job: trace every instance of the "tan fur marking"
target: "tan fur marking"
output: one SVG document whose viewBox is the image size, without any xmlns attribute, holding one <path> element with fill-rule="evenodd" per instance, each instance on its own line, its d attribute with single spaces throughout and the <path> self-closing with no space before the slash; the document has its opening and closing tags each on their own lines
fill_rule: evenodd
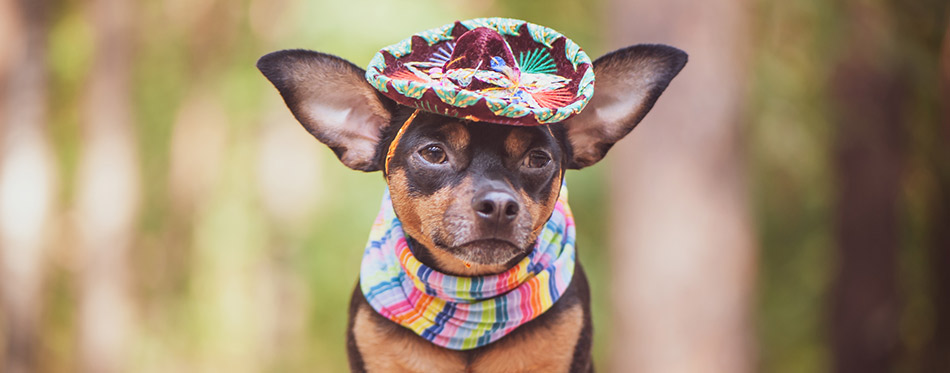
<svg viewBox="0 0 950 373">
<path fill-rule="evenodd" d="M 462 204 L 455 209 L 462 210 L 469 214 L 471 209 L 463 198 L 459 198 L 460 193 L 471 188 L 471 180 L 465 180 L 456 189 L 444 188 L 437 191 L 430 196 L 422 197 L 408 195 L 408 182 L 404 172 L 396 169 L 389 179 L 389 185 L 395 211 L 403 225 L 403 230 L 421 244 L 427 247 L 443 273 L 465 276 L 471 276 L 501 273 L 508 269 L 503 264 L 489 265 L 469 262 L 467 267 L 466 262 L 443 250 L 437 248 L 432 239 L 434 232 L 445 225 L 443 217 L 451 207 L 453 203 Z"/>
<path fill-rule="evenodd" d="M 398 170 L 390 178 L 389 184 L 394 208 L 403 225 L 403 230 L 422 244 L 430 248 L 435 246 L 431 238 L 432 230 L 442 222 L 442 217 L 455 197 L 455 193 L 449 188 L 445 187 L 428 196 L 410 196 L 408 189 L 408 180 L 403 170 Z"/>
<path fill-rule="evenodd" d="M 358 310 L 354 320 L 353 331 L 355 340 L 363 360 L 366 371 L 371 373 L 378 372 L 394 373 L 411 372 L 465 372 L 465 363 L 457 352 L 441 348 L 427 341 L 401 336 L 395 336 L 384 328 L 380 328 L 373 317 L 372 310 L 364 306 Z"/>
<path fill-rule="evenodd" d="M 555 177 L 551 184 L 551 192 L 545 200 L 538 203 L 532 199 L 523 191 L 520 192 L 521 198 L 525 203 L 525 207 L 529 212 L 533 220 L 532 225 L 534 230 L 531 237 L 532 241 L 537 239 L 537 235 L 540 233 L 540 229 L 550 216 L 554 209 L 556 201 L 559 195 L 561 179 Z"/>
<path fill-rule="evenodd" d="M 524 333 L 513 334 L 491 345 L 492 347 L 476 359 L 471 368 L 471 372 L 496 372 L 500 373 L 529 372 L 568 372 L 572 361 L 575 347 L 583 326 L 583 312 L 580 304 L 576 304 L 561 314 L 556 320 L 551 320 L 545 325 Z"/>
<path fill-rule="evenodd" d="M 394 209 L 402 224 L 405 232 L 425 245 L 429 244 L 425 238 L 420 236 L 420 228 L 422 224 L 420 216 L 416 210 L 411 208 L 416 204 L 416 200 L 411 196 L 408 195 L 408 181 L 404 171 L 399 169 L 390 174 L 387 182 L 390 192 Z"/>
<path fill-rule="evenodd" d="M 469 132 L 467 131 L 466 127 L 459 123 L 455 122 L 450 122 L 441 127 L 441 130 L 445 135 L 447 143 L 455 150 L 461 150 L 467 148 L 469 144 L 470 138 Z"/>
<path fill-rule="evenodd" d="M 520 156 L 526 151 L 531 139 L 530 132 L 525 129 L 517 128 L 510 131 L 505 141 L 505 150 L 509 156 Z"/>
<path fill-rule="evenodd" d="M 503 339 L 491 344 L 468 366 L 463 356 L 466 352 L 454 351 L 438 347 L 427 341 L 402 335 L 396 335 L 377 325 L 371 309 L 363 305 L 356 313 L 353 329 L 355 339 L 367 372 L 493 372 L 568 372 L 572 360 L 575 347 L 583 327 L 583 312 L 580 304 L 576 304 L 545 325 L 528 330 L 517 330 Z"/>
</svg>

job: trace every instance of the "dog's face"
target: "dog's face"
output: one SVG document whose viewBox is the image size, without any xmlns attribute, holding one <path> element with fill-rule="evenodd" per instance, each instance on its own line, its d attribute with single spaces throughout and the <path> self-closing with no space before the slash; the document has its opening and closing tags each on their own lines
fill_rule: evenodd
<svg viewBox="0 0 950 373">
<path fill-rule="evenodd" d="M 486 123 L 477 123 L 436 115 L 419 115 L 407 129 L 396 147 L 387 176 L 395 210 L 407 234 L 432 251 L 431 255 L 441 268 L 453 272 L 464 272 L 476 265 L 492 267 L 499 271 L 511 266 L 531 250 L 540 228 L 551 214 L 559 192 L 564 155 L 562 143 L 546 127 L 518 127 Z M 452 264 L 463 264 L 464 269 Z"/>
<path fill-rule="evenodd" d="M 686 62 L 686 54 L 669 46 L 639 45 L 615 51 L 593 62 L 596 78 L 594 97 L 582 113 L 561 123 L 546 126 L 524 127 L 470 121 L 422 112 L 413 119 L 395 145 L 388 166 L 386 156 L 398 132 L 414 110 L 397 104 L 376 92 L 363 78 L 363 70 L 337 57 L 315 52 L 296 50 L 276 52 L 261 58 L 257 66 L 278 89 L 295 116 L 313 136 L 329 146 L 343 163 L 351 168 L 364 171 L 384 170 L 396 212 L 407 235 L 417 244 L 412 249 L 419 259 L 443 272 L 461 275 L 499 273 L 514 265 L 532 249 L 541 227 L 551 215 L 559 192 L 564 170 L 582 168 L 598 162 L 614 143 L 631 131 Z"/>
</svg>

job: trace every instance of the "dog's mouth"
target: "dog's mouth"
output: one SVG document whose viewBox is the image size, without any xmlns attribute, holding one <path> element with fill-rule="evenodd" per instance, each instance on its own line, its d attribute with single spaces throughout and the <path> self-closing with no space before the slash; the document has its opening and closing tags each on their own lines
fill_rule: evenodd
<svg viewBox="0 0 950 373">
<path fill-rule="evenodd" d="M 453 255 L 464 261 L 486 265 L 493 265 L 504 264 L 509 262 L 523 252 L 524 250 L 514 243 L 503 239 L 492 238 L 490 239 L 481 239 L 473 240 L 449 249 Z"/>
<path fill-rule="evenodd" d="M 518 245 L 511 241 L 497 238 L 491 238 L 487 239 L 479 239 L 470 241 L 462 244 L 460 247 L 476 248 L 477 247 L 484 247 L 490 250 L 496 250 L 501 249 L 504 247 L 509 247 L 513 249 L 517 249 Z"/>
</svg>

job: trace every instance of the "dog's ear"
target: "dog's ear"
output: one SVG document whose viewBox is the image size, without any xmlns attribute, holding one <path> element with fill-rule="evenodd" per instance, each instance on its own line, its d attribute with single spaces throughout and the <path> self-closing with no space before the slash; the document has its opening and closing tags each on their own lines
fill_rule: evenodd
<svg viewBox="0 0 950 373">
<path fill-rule="evenodd" d="M 609 53 L 594 61 L 595 83 L 594 95 L 586 107 L 582 112 L 564 123 L 572 150 L 567 168 L 578 169 L 592 165 L 603 158 L 612 145 L 628 134 L 644 117 L 673 78 L 677 75 L 687 62 L 687 54 L 680 50 L 666 45 L 635 45 Z"/>
<path fill-rule="evenodd" d="M 375 152 L 383 131 L 390 123 L 392 114 L 384 100 L 364 78 L 364 70 L 341 58 L 317 52 L 304 50 L 284 50 L 265 55 L 257 62 L 257 66 L 264 76 L 273 83 L 298 121 L 318 140 L 330 147 L 343 164 L 355 170 L 367 171 L 378 171 L 380 166 L 375 161 Z"/>
</svg>

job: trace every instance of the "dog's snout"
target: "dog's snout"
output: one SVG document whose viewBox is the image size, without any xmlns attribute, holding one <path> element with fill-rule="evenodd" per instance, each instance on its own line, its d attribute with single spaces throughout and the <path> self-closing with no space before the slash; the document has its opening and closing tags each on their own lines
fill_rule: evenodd
<svg viewBox="0 0 950 373">
<path fill-rule="evenodd" d="M 514 220 L 520 210 L 520 206 L 513 196 L 508 193 L 497 191 L 491 191 L 481 194 L 473 198 L 473 208 L 478 216 L 489 221 L 508 222 Z"/>
</svg>

